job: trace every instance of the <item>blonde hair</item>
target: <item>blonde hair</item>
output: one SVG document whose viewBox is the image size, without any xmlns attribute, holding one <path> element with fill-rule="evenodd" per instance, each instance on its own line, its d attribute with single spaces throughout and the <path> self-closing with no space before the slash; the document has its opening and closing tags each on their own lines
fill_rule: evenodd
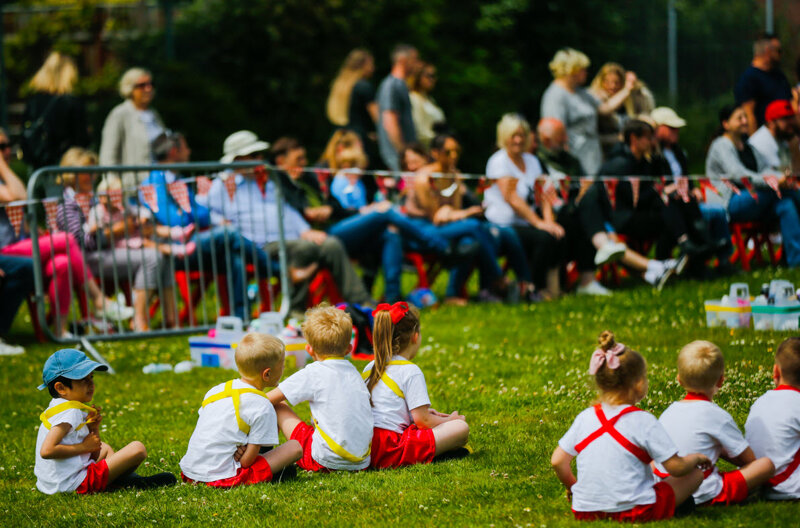
<svg viewBox="0 0 800 528">
<path fill-rule="evenodd" d="M 632 394 L 636 384 L 646 376 L 646 363 L 642 355 L 622 344 L 622 350 L 616 353 L 619 360 L 619 366 L 615 369 L 610 369 L 605 361 L 595 374 L 595 381 L 599 390 L 603 393 L 613 393 L 623 397 L 629 398 Z M 598 338 L 599 348 L 604 351 L 608 351 L 617 346 L 613 332 L 603 331 Z"/>
<path fill-rule="evenodd" d="M 783 341 L 779 346 L 775 355 L 775 362 L 780 368 L 783 379 L 793 386 L 800 387 L 800 337 L 790 337 Z"/>
<path fill-rule="evenodd" d="M 74 61 L 71 57 L 62 54 L 59 52 L 55 51 L 50 53 L 46 60 L 30 81 L 29 86 L 33 91 L 57 95 L 71 94 L 78 79 L 78 71 Z"/>
<path fill-rule="evenodd" d="M 602 85 L 605 78 L 609 75 L 614 74 L 619 76 L 620 82 L 624 84 L 626 75 L 626 71 L 619 63 L 609 62 L 602 66 L 590 84 L 591 91 L 598 93 L 603 93 L 604 89 Z"/>
<path fill-rule="evenodd" d="M 366 65 L 374 59 L 370 52 L 364 49 L 359 48 L 353 50 L 349 53 L 331 86 L 331 90 L 326 104 L 327 115 L 332 124 L 345 127 L 349 121 L 349 109 L 352 90 L 354 85 L 363 78 Z"/>
<path fill-rule="evenodd" d="M 678 354 L 677 367 L 681 385 L 688 390 L 692 391 L 701 392 L 709 390 L 717 383 L 724 372 L 724 359 L 720 347 L 708 341 L 698 340 L 685 345 Z"/>
<path fill-rule="evenodd" d="M 326 304 L 322 304 L 308 310 L 305 315 L 306 318 L 302 325 L 302 331 L 312 349 L 317 355 L 325 357 L 331 356 L 344 357 L 350 350 L 350 343 L 352 335 L 352 319 L 345 311 Z"/>
<path fill-rule="evenodd" d="M 98 164 L 98 157 L 96 153 L 87 149 L 80 147 L 71 147 L 62 155 L 59 165 L 62 167 L 78 167 L 93 166 Z M 59 183 L 65 186 L 70 187 L 74 186 L 76 173 L 66 172 L 60 175 L 59 179 Z"/>
<path fill-rule="evenodd" d="M 284 361 L 285 349 L 284 343 L 276 337 L 251 331 L 241 339 L 235 351 L 235 360 L 238 371 L 243 376 L 251 378 L 260 376 L 263 371 L 268 368 L 273 368 Z"/>
<path fill-rule="evenodd" d="M 361 148 L 353 147 L 351 148 L 347 148 L 341 151 L 335 156 L 336 160 L 337 168 L 355 168 L 364 169 L 367 164 L 367 157 Z"/>
<path fill-rule="evenodd" d="M 345 149 L 360 148 L 363 150 L 360 137 L 356 133 L 351 130 L 345 129 L 338 129 L 331 136 L 319 161 L 319 164 L 326 163 L 331 170 L 337 170 L 341 167 L 337 158 L 337 153 L 341 147 Z"/>
<path fill-rule="evenodd" d="M 122 190 L 122 183 L 119 177 L 115 175 L 106 175 L 101 181 L 96 190 L 97 193 L 100 194 L 106 193 L 111 190 Z"/>
<path fill-rule="evenodd" d="M 119 92 L 121 96 L 126 99 L 130 97 L 133 91 L 135 86 L 141 77 L 146 76 L 152 77 L 151 71 L 138 67 L 134 67 L 127 70 L 122 76 L 119 82 Z"/>
<path fill-rule="evenodd" d="M 414 334 L 419 331 L 420 325 L 419 311 L 411 305 L 403 318 L 394 324 L 389 310 L 382 310 L 377 313 L 374 318 L 373 332 L 374 364 L 367 381 L 367 387 L 371 394 L 374 387 L 386 371 L 389 363 L 395 355 L 399 354 L 408 347 Z"/>
<path fill-rule="evenodd" d="M 556 79 L 568 76 L 579 70 L 586 68 L 590 65 L 590 60 L 585 54 L 572 48 L 563 48 L 556 52 L 549 64 L 549 68 L 554 78 Z"/>
<path fill-rule="evenodd" d="M 503 115 L 496 128 L 496 144 L 499 149 L 505 149 L 507 141 L 516 133 L 519 128 L 523 129 L 526 135 L 526 139 L 524 147 L 525 151 L 529 150 L 533 139 L 531 136 L 531 128 L 529 123 L 522 115 L 515 113 L 508 113 Z"/>
<path fill-rule="evenodd" d="M 651 94 L 642 80 L 637 79 L 630 94 L 623 103 L 627 115 L 632 118 L 642 119 L 642 116 L 637 116 L 637 113 L 644 111 L 649 117 L 649 113 L 653 110 L 654 102 Z M 604 94 L 603 82 L 608 75 L 615 74 L 619 76 L 621 84 L 624 85 L 626 78 L 626 70 L 618 63 L 610 62 L 604 64 L 600 69 L 592 81 L 590 87 L 590 91 L 594 94 Z"/>
</svg>

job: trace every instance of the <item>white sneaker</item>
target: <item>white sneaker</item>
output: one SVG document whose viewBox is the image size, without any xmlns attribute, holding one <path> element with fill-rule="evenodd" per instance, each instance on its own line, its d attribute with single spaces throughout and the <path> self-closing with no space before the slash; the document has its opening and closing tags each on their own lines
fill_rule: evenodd
<svg viewBox="0 0 800 528">
<path fill-rule="evenodd" d="M 676 275 L 681 275 L 685 269 L 689 259 L 688 255 L 684 255 L 676 259 L 669 259 L 662 261 L 665 267 L 673 270 Z"/>
<path fill-rule="evenodd" d="M 597 267 L 598 266 L 609 262 L 618 260 L 622 258 L 627 248 L 624 243 L 608 241 L 596 251 L 594 262 Z"/>
<path fill-rule="evenodd" d="M 112 300 L 106 302 L 102 309 L 98 309 L 95 315 L 99 320 L 105 319 L 113 321 L 126 321 L 132 318 L 134 314 L 134 309 L 118 301 Z"/>
<path fill-rule="evenodd" d="M 20 346 L 14 345 L 9 344 L 0 339 L 0 355 L 4 356 L 19 355 L 24 353 L 25 351 L 24 347 Z"/>
<path fill-rule="evenodd" d="M 612 292 L 601 284 L 596 280 L 594 280 L 584 286 L 578 286 L 576 292 L 579 295 L 606 296 L 611 296 Z"/>
</svg>

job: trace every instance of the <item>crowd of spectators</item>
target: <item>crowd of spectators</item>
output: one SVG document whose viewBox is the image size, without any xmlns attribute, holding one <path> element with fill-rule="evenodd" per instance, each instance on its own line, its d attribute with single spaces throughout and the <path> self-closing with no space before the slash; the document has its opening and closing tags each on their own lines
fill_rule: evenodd
<svg viewBox="0 0 800 528">
<path fill-rule="evenodd" d="M 383 297 L 390 303 L 405 297 L 400 278 L 407 252 L 419 253 L 450 271 L 444 301 L 465 305 L 467 281 L 474 269 L 478 271 L 478 301 L 523 300 L 528 303 L 557 297 L 574 284 L 577 294 L 609 296 L 612 292 L 596 280 L 598 267 L 617 260 L 657 288 L 684 269 L 698 277 L 729 273 L 732 248 L 729 222 L 760 222 L 780 228 L 787 265 L 800 266 L 800 194 L 793 179 L 792 162 L 798 155 L 798 92 L 780 70 L 781 43 L 771 34 L 756 39 L 753 60 L 734 87 L 735 101 L 719 110 L 719 131 L 707 150 L 706 178 L 688 179 L 688 161 L 680 142 L 680 131 L 689 124 L 671 108 L 656 105 L 653 94 L 635 73 L 614 62 L 602 65 L 587 88 L 591 59 L 577 49 L 558 49 L 549 65 L 553 80 L 541 97 L 540 120 L 532 124 L 516 112 L 497 116 L 496 150 L 487 160 L 484 178 L 477 181 L 459 171 L 462 143 L 434 95 L 437 65 L 422 61 L 414 46 L 397 45 L 391 55 L 391 69 L 376 90 L 371 81 L 376 63 L 368 50 L 352 50 L 332 83 L 325 113 L 335 130 L 320 159 L 310 168 L 306 146 L 293 137 L 280 137 L 270 144 L 246 129 L 230 134 L 221 145 L 221 162 L 266 160 L 274 169 L 228 170 L 214 176 L 209 188 L 185 185 L 189 207 L 170 190 L 182 176 L 157 165 L 190 161 L 188 138 L 168 129 L 154 107 L 154 78 L 145 68 L 128 69 L 119 82 L 120 103 L 110 112 L 103 127 L 99 155 L 85 149 L 88 141 L 84 106 L 71 94 L 78 71 L 70 58 L 54 52 L 29 83 L 34 94 L 28 102 L 25 159 L 33 166 L 153 165 L 152 170 L 105 176 L 68 172 L 60 176 L 59 232 L 39 238 L 40 255 L 57 321 L 55 334 L 67 336 L 66 317 L 73 291 L 86 291 L 98 314 L 140 331 L 148 329 L 148 301 L 158 296 L 167 326 L 177 324 L 172 272 L 175 265 L 194 271 L 215 268 L 230 277 L 234 314 L 241 316 L 249 310 L 245 269 L 255 267 L 261 276 L 276 271 L 281 207 L 293 311 L 303 312 L 315 273 L 326 268 L 345 301 L 372 306 L 375 276 L 383 273 Z M 32 289 L 30 226 L 14 229 L 4 209 L 0 209 L 0 274 L 3 292 L 9 297 L 0 316 L 0 337 L 5 335 L 18 305 Z M 8 135 L 0 130 L 0 202 L 9 203 L 27 198 L 25 186 L 7 164 L 11 154 Z M 111 274 L 131 277 L 133 307 L 103 294 L 104 278 Z M 121 188 L 138 190 L 138 208 L 109 198 Z M 75 199 L 84 194 L 96 194 L 86 211 Z M 566 264 L 574 261 L 577 278 L 567 281 Z M 45 144 L 34 133 L 43 127 L 51 131 Z M 20 349 L 0 342 L 1 351 L 17 353 Z M 497 263 L 504 256 L 514 280 Z M 284 202 L 276 201 L 276 184 L 280 186 Z M 390 169 L 377 174 L 364 169 Z"/>
</svg>

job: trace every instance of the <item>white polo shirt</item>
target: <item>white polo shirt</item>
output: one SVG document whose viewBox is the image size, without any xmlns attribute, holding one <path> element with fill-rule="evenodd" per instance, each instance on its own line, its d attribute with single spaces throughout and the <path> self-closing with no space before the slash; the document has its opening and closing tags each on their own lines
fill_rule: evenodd
<svg viewBox="0 0 800 528">
<path fill-rule="evenodd" d="M 239 427 L 234 410 L 233 399 L 229 397 L 212 402 L 198 410 L 198 422 L 190 439 L 186 453 L 180 462 L 180 469 L 186 477 L 199 482 L 212 482 L 232 477 L 236 475 L 241 465 L 233 456 L 239 446 L 248 444 L 263 445 L 277 445 L 279 441 L 276 413 L 273 406 L 267 398 L 253 393 L 241 393 L 240 398 L 239 417 L 250 426 L 249 434 L 245 434 Z M 222 383 L 209 390 L 205 395 L 203 401 L 223 391 L 226 383 Z M 255 388 L 237 378 L 232 384 L 233 389 Z"/>
<path fill-rule="evenodd" d="M 292 406 L 296 405 L 305 401 L 309 402 L 312 416 L 317 422 L 312 440 L 311 455 L 316 462 L 330 469 L 355 471 L 368 467 L 370 460 L 369 456 L 360 462 L 351 462 L 336 454 L 321 436 L 318 429 L 322 429 L 337 445 L 358 458 L 370 449 L 373 433 L 373 419 L 369 395 L 366 386 L 356 368 L 347 359 L 331 358 L 312 363 L 280 383 L 278 387 Z"/>
<path fill-rule="evenodd" d="M 76 490 L 84 480 L 87 473 L 86 469 L 93 461 L 88 453 L 61 459 L 43 459 L 40 454 L 45 438 L 50 430 L 42 423 L 39 428 L 36 445 L 34 473 L 37 478 L 36 487 L 45 494 L 54 494 L 60 492 L 71 492 Z M 88 427 L 84 426 L 79 430 L 75 430 L 87 419 L 88 413 L 79 409 L 68 409 L 48 418 L 52 428 L 65 422 L 71 426 L 71 430 L 65 435 L 60 444 L 65 445 L 73 445 L 82 443 L 89 434 Z M 67 402 L 64 398 L 56 398 L 51 400 L 48 409 Z"/>
<path fill-rule="evenodd" d="M 374 427 L 401 433 L 414 422 L 410 411 L 419 407 L 430 405 L 430 401 L 424 375 L 419 367 L 414 364 L 406 365 L 388 365 L 386 373 L 398 386 L 406 398 L 399 396 L 382 381 L 378 381 L 372 391 L 372 411 L 374 423 Z M 392 358 L 393 361 L 407 361 L 403 356 L 397 355 Z M 365 367 L 364 372 L 371 370 L 375 362 L 371 362 Z"/>
<path fill-rule="evenodd" d="M 757 458 L 767 456 L 773 463 L 776 470 L 774 474 L 778 475 L 785 471 L 800 448 L 800 391 L 789 389 L 773 389 L 758 398 L 752 406 L 745 425 L 745 435 Z M 775 500 L 800 498 L 800 467 L 787 480 L 770 489 L 768 497 Z"/>
<path fill-rule="evenodd" d="M 618 512 L 630 510 L 638 505 L 654 504 L 656 500 L 654 487 L 656 480 L 649 465 L 643 463 L 608 434 L 601 435 L 578 453 L 574 447 L 602 426 L 592 406 L 579 414 L 568 431 L 559 441 L 559 446 L 570 455 L 577 456 L 577 482 L 572 488 L 572 510 L 584 512 Z M 655 416 L 642 410 L 622 416 L 615 424 L 617 431 L 634 444 L 645 451 L 657 462 L 664 462 L 678 453 L 677 448 Z M 619 405 L 613 406 L 602 404 L 602 409 L 608 421 L 630 405 Z"/>
<path fill-rule="evenodd" d="M 737 457 L 747 449 L 748 444 L 731 415 L 713 402 L 698 400 L 688 401 L 684 400 L 672 403 L 658 419 L 677 446 L 679 455 L 684 456 L 693 453 L 700 453 L 706 455 L 714 465 L 724 451 L 730 457 Z M 693 496 L 696 503 L 701 504 L 714 499 L 722 490 L 723 482 L 718 470 L 715 466 L 713 471 L 701 484 Z M 658 468 L 662 473 L 667 471 L 660 464 Z"/>
</svg>

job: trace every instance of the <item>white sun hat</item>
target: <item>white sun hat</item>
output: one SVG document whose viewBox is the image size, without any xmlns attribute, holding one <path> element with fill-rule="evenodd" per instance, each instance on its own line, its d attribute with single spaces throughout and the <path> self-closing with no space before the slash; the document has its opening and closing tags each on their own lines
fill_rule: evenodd
<svg viewBox="0 0 800 528">
<path fill-rule="evenodd" d="M 223 146 L 223 157 L 219 160 L 223 163 L 231 163 L 236 157 L 243 156 L 267 150 L 271 145 L 267 142 L 259 140 L 256 134 L 247 130 L 241 130 L 232 134 L 225 139 Z"/>
</svg>

